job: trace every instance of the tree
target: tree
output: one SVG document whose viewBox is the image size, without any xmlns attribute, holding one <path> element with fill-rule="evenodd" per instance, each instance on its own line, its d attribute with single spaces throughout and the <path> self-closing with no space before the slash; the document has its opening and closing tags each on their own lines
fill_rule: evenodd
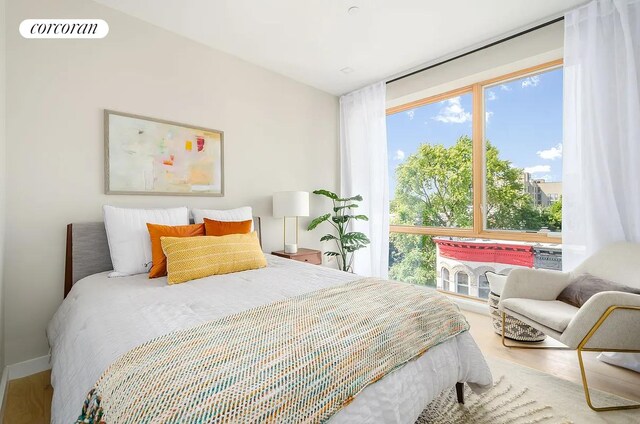
<svg viewBox="0 0 640 424">
<path fill-rule="evenodd" d="M 560 231 L 562 228 L 562 195 L 558 201 L 554 202 L 548 209 L 549 217 L 549 228 L 553 231 Z"/>
<path fill-rule="evenodd" d="M 390 252 L 389 261 L 391 278 L 409 283 L 435 286 L 436 264 L 436 250 L 435 245 L 430 236 L 412 234 L 392 233 L 390 236 Z M 434 284 L 429 284 L 432 280 Z"/>
<path fill-rule="evenodd" d="M 473 222 L 472 141 L 468 136 L 461 136 L 454 146 L 447 148 L 441 145 L 423 144 L 396 169 L 397 184 L 394 199 L 391 204 L 392 223 L 398 224 L 443 227 L 471 227 Z M 487 140 L 486 147 L 486 203 L 487 227 L 492 229 L 523 230 L 548 226 L 548 213 L 542 208 L 534 206 L 531 197 L 524 191 L 523 170 L 516 168 L 507 160 L 500 159 L 498 149 Z M 392 234 L 391 241 L 394 247 L 390 252 L 390 278 L 422 284 L 435 285 L 435 262 L 436 248 L 430 236 L 406 234 Z"/>
</svg>

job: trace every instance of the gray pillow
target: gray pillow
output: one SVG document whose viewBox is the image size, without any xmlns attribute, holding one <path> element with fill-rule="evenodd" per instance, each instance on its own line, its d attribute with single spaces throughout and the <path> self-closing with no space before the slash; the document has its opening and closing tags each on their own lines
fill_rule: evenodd
<svg viewBox="0 0 640 424">
<path fill-rule="evenodd" d="M 636 294 L 640 294 L 640 289 L 635 288 L 619 284 L 596 277 L 590 274 L 582 274 L 573 279 L 570 283 L 558 296 L 557 300 L 561 301 L 579 308 L 591 298 L 595 294 L 606 291 L 616 291 Z"/>
</svg>

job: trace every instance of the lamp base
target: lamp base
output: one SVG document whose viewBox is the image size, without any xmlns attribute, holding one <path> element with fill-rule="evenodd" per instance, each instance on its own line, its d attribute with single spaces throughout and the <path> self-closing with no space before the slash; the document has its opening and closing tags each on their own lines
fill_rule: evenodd
<svg viewBox="0 0 640 424">
<path fill-rule="evenodd" d="M 297 253 L 298 249 L 297 244 L 285 244 L 284 248 L 284 252 L 286 253 L 293 254 Z"/>
</svg>

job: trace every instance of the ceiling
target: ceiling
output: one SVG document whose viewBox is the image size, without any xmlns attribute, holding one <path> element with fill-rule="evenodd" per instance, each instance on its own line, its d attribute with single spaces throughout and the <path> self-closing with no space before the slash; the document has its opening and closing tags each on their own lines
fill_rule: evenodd
<svg viewBox="0 0 640 424">
<path fill-rule="evenodd" d="M 100 3 L 296 80 L 333 94 L 339 95 L 397 74 L 452 53 L 541 21 L 585 2 L 583 0 L 298 0 L 94 0 Z M 352 6 L 359 7 L 356 14 L 347 13 Z M 348 74 L 340 70 L 351 68 Z"/>
</svg>

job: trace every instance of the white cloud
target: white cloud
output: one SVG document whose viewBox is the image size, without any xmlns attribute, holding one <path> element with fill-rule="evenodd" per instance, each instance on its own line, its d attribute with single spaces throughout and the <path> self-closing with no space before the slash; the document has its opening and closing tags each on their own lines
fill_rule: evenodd
<svg viewBox="0 0 640 424">
<path fill-rule="evenodd" d="M 492 101 L 497 99 L 497 96 L 494 91 L 489 90 L 487 93 L 486 100 L 488 101 Z"/>
<path fill-rule="evenodd" d="M 551 166 L 549 165 L 534 165 L 536 166 L 525 167 L 523 171 L 532 174 L 536 174 L 547 173 L 551 172 Z"/>
<path fill-rule="evenodd" d="M 441 109 L 438 115 L 433 117 L 432 119 L 445 123 L 463 123 L 471 120 L 471 113 L 465 111 L 461 104 L 460 97 L 454 97 L 445 101 L 446 105 L 445 107 Z"/>
<path fill-rule="evenodd" d="M 527 78 L 522 81 L 522 88 L 530 87 L 534 87 L 538 85 L 540 81 L 540 77 L 536 75 L 537 76 L 532 76 Z"/>
<path fill-rule="evenodd" d="M 559 143 L 558 145 L 545 150 L 538 151 L 537 154 L 540 158 L 547 160 L 553 160 L 561 158 L 563 153 L 563 148 L 562 143 Z"/>
<path fill-rule="evenodd" d="M 401 161 L 405 159 L 405 152 L 401 150 L 397 150 L 394 155 L 393 158 L 395 160 Z"/>
<path fill-rule="evenodd" d="M 406 112 L 407 116 L 408 116 L 409 120 L 413 120 L 415 113 L 415 111 L 414 110 L 410 110 Z"/>
<path fill-rule="evenodd" d="M 535 177 L 537 178 L 535 179 L 541 179 L 546 181 L 547 182 L 551 182 L 553 181 L 553 177 L 551 175 L 547 174 L 544 175 Z"/>
<path fill-rule="evenodd" d="M 492 111 L 486 111 L 485 114 L 485 119 L 486 123 L 489 123 L 490 119 L 494 114 L 494 112 Z"/>
<path fill-rule="evenodd" d="M 505 84 L 501 84 L 500 87 L 501 90 L 504 91 L 511 91 L 512 89 L 512 88 Z"/>
</svg>

